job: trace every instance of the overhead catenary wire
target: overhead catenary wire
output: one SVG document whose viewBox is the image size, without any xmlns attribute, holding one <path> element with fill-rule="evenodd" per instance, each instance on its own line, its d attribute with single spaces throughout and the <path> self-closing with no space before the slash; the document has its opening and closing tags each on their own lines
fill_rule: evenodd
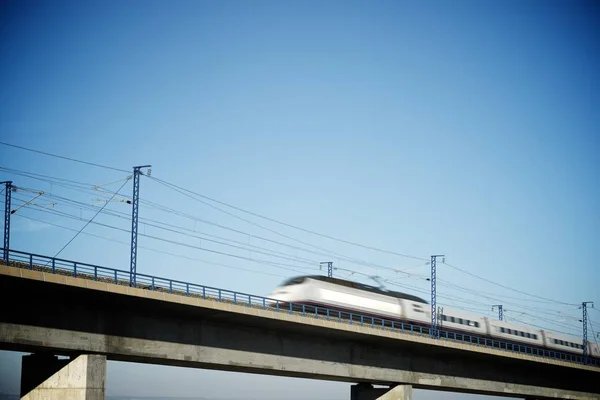
<svg viewBox="0 0 600 400">
<path fill-rule="evenodd" d="M 143 222 L 147 220 L 141 218 L 141 220 L 145 226 L 151 227 L 197 239 L 203 241 L 217 244 L 255 253 L 266 255 L 272 257 L 284 259 L 288 261 L 299 262 L 315 265 L 319 263 L 315 260 L 312 260 L 294 256 L 285 255 L 285 253 L 278 252 L 273 250 L 252 245 L 242 243 L 238 241 L 233 241 L 247 247 L 243 247 L 208 238 L 202 236 L 219 237 L 214 235 L 199 233 L 194 234 L 182 232 L 171 228 L 168 226 L 175 227 L 174 225 L 160 222 L 155 223 L 149 222 Z M 129 218 L 125 215 L 110 210 L 107 215 L 111 215 L 125 219 Z M 51 210 L 53 214 L 68 217 L 76 217 L 70 214 L 55 210 Z M 230 240 L 226 238 L 221 238 L 224 240 Z M 178 228 L 184 230 L 186 228 Z M 165 225 L 165 226 L 158 225 L 160 224 Z"/>
<path fill-rule="evenodd" d="M 278 274 L 275 274 L 263 271 L 244 268 L 221 263 L 203 260 L 198 258 L 191 257 L 141 245 L 138 245 L 139 248 L 171 256 L 204 263 L 211 265 L 219 266 L 248 272 L 285 278 L 286 276 Z M 23 215 L 17 215 L 17 217 L 22 218 L 52 226 L 66 230 L 77 232 L 76 229 L 71 228 L 50 222 L 27 216 Z M 82 234 L 125 245 L 130 247 L 130 243 L 88 232 L 81 232 Z"/>
<path fill-rule="evenodd" d="M 144 237 L 176 245 L 221 255 L 245 260 L 261 264 L 275 266 L 275 267 L 289 270 L 300 273 L 305 273 L 296 268 L 303 268 L 306 270 L 318 270 L 318 268 L 314 268 L 304 267 L 282 263 L 273 262 L 271 261 L 253 258 L 241 256 L 229 253 L 218 251 L 211 249 L 180 242 L 143 233 L 138 233 L 138 235 Z M 100 226 L 123 232 L 129 233 L 128 229 L 118 227 L 94 221 L 89 222 L 95 225 Z M 75 220 L 82 220 L 82 218 L 65 213 L 58 213 L 54 210 L 45 210 L 45 212 L 56 215 L 68 217 Z"/>
<path fill-rule="evenodd" d="M 3 145 L 35 153 L 66 160 L 87 165 L 97 167 L 103 168 L 120 172 L 128 173 L 129 171 L 109 166 L 81 160 L 76 159 L 55 154 L 33 149 L 4 142 L 0 141 L 0 144 Z"/>
<path fill-rule="evenodd" d="M 70 189 L 77 190 L 86 193 L 92 188 L 96 191 L 102 186 L 107 185 L 93 185 L 89 183 L 85 183 L 61 178 L 53 177 L 46 175 L 10 169 L 1 166 L 0 168 L 12 173 L 19 174 L 66 187 Z M 401 273 L 411 277 L 416 275 L 405 272 L 405 269 L 415 268 L 414 267 L 402 268 L 392 268 L 348 257 L 338 253 L 334 253 L 346 261 L 357 264 L 373 268 L 377 268 L 388 269 L 396 273 Z M 330 254 L 321 253 L 277 241 L 270 240 L 266 238 L 255 235 L 247 235 L 282 245 L 302 251 L 309 252 L 328 257 Z M 164 209 L 177 214 L 177 211 L 164 206 L 157 205 L 156 203 L 148 202 L 143 199 L 139 200 L 159 209 Z M 205 221 L 195 218 L 197 221 L 210 224 L 210 221 Z M 180 215 L 193 219 L 195 217 L 178 213 Z M 226 229 L 229 228 L 216 224 L 211 224 Z M 332 252 L 326 249 L 321 249 L 326 252 Z M 106 191 L 108 194 L 113 192 Z M 319 247 L 313 246 L 319 249 Z M 245 233 L 240 231 L 240 233 Z"/>
<path fill-rule="evenodd" d="M 229 228 L 222 225 L 213 223 L 209 221 L 185 214 L 161 205 L 141 199 L 140 202 L 141 202 L 157 209 L 175 213 L 182 216 L 204 223 L 205 223 L 252 237 L 271 242 L 279 245 L 283 245 L 298 250 L 328 257 L 332 255 L 328 253 L 318 252 L 296 246 L 290 245 L 286 243 L 265 238 L 257 235 L 253 235 L 249 233 Z M 417 275 L 406 272 L 405 269 L 415 268 L 414 267 L 402 268 L 393 268 L 374 263 L 370 263 L 363 260 L 347 257 L 339 253 L 334 253 L 340 258 L 346 261 L 359 265 L 375 268 L 387 269 L 396 273 L 401 273 L 410 276 L 417 276 Z M 76 202 L 83 207 L 94 207 L 80 202 Z M 61 198 L 61 197 L 50 194 L 48 195 L 57 198 Z M 326 249 L 321 249 L 326 252 L 331 252 Z M 63 200 L 68 201 L 67 199 L 63 198 Z M 91 183 L 86 185 L 91 186 Z"/>
<path fill-rule="evenodd" d="M 547 298 L 529 293 L 516 289 L 507 286 L 482 277 L 470 272 L 450 264 L 444 261 L 443 264 L 476 278 L 498 286 L 502 287 L 506 289 L 537 298 L 555 303 L 573 306 L 578 304 L 572 303 L 568 303 Z"/>
<path fill-rule="evenodd" d="M 349 244 L 384 253 L 426 261 L 426 258 L 412 256 L 387 250 L 372 247 L 322 234 L 290 224 L 279 221 L 229 204 L 212 198 L 154 177 L 150 178 L 182 194 L 208 206 L 241 220 L 271 232 L 306 245 L 324 250 L 318 247 L 281 233 L 241 217 L 192 196 L 197 196 L 248 214 L 289 227 L 330 239 Z M 559 304 L 574 305 L 574 303 L 568 303 L 539 296 L 506 286 L 497 282 L 492 281 L 445 262 L 442 262 L 447 265 L 471 276 L 501 287 L 505 289 L 510 290 L 533 297 Z M 340 255 L 337 252 L 332 254 Z"/>
<path fill-rule="evenodd" d="M 426 258 L 419 257 L 378 248 L 346 240 L 323 234 L 307 229 L 273 219 L 229 204 L 181 187 L 152 176 L 151 179 L 181 192 L 186 192 L 194 195 L 214 202 L 251 215 L 285 226 L 325 238 L 336 241 L 352 245 L 371 250 L 403 257 L 426 261 Z"/>
<path fill-rule="evenodd" d="M 99 211 L 75 234 L 58 252 L 53 256 L 56 257 L 75 239 L 93 220 L 104 208 L 108 203 L 105 204 L 105 205 L 101 207 Z M 113 197 L 122 189 L 129 180 L 128 178 L 121 186 L 113 195 Z"/>
</svg>

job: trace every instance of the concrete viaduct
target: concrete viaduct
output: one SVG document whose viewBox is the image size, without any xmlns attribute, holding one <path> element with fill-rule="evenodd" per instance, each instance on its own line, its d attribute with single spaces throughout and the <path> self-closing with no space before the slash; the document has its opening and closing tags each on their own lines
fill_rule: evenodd
<svg viewBox="0 0 600 400">
<path fill-rule="evenodd" d="M 114 360 L 350 382 L 354 384 L 350 394 L 351 400 L 389 399 L 412 399 L 412 388 L 537 399 L 600 399 L 600 368 L 571 362 L 410 334 L 285 312 L 149 290 L 9 266 L 0 265 L 0 349 L 33 353 L 22 359 L 21 397 L 25 399 L 104 399 L 106 360 Z M 69 356 L 66 360 L 57 359 L 57 355 Z"/>
</svg>

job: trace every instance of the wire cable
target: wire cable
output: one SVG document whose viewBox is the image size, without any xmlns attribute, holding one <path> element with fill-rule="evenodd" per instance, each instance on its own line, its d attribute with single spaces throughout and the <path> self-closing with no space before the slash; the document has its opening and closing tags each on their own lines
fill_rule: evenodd
<svg viewBox="0 0 600 400">
<path fill-rule="evenodd" d="M 86 228 L 101 211 L 105 208 L 108 203 L 107 201 L 100 209 L 69 241 L 55 254 L 53 258 L 56 258 L 73 240 Z M 111 198 L 115 196 L 125 185 L 129 180 L 128 178 L 121 186 L 113 195 Z"/>
<path fill-rule="evenodd" d="M 286 235 L 248 220 L 191 196 L 190 194 L 210 200 L 217 203 L 254 216 L 289 227 L 319 236 L 330 239 L 364 248 L 394 255 L 416 259 L 424 261 L 428 261 L 427 259 L 372 247 L 322 234 L 279 221 L 214 199 L 209 197 L 165 181 L 155 177 L 149 178 L 203 204 L 258 227 L 287 238 L 298 242 L 324 251 L 329 251 Z M 516 292 L 557 304 L 570 305 L 576 304 L 563 302 L 535 295 L 497 283 L 469 272 L 453 265 L 443 262 L 444 264 L 482 280 Z M 331 252 L 333 254 L 340 256 L 340 253 Z"/>
<path fill-rule="evenodd" d="M 482 277 L 460 268 L 445 262 L 443 264 L 462 272 L 471 276 L 482 280 L 487 282 L 504 288 L 510 290 L 540 299 L 555 303 L 572 306 L 576 306 L 578 304 L 572 303 L 568 303 L 550 299 L 540 296 L 535 295 L 516 289 L 515 289 Z"/>
<path fill-rule="evenodd" d="M 180 192 L 186 192 L 206 199 L 231 208 L 275 223 L 315 235 L 332 240 L 352 245 L 371 250 L 398 256 L 403 257 L 425 261 L 429 261 L 426 258 L 419 257 L 400 253 L 388 250 L 378 248 L 346 240 L 323 234 L 307 229 L 283 222 L 246 210 L 209 197 L 178 186 L 155 177 L 150 178 L 164 185 Z M 210 206 L 208 203 L 204 203 Z"/>
<path fill-rule="evenodd" d="M 252 258 L 201 247 L 156 236 L 143 233 L 138 233 L 139 236 L 148 238 L 176 245 L 221 255 L 240 259 L 261 264 L 275 266 L 275 267 L 289 270 L 303 274 L 306 273 L 295 268 L 302 268 L 306 270 L 320 270 L 317 268 L 312 268 L 274 262 L 266 260 Z M 123 232 L 130 233 L 128 229 L 118 227 L 90 220 L 87 222 L 99 226 L 100 226 Z M 82 218 L 66 213 L 58 212 L 54 210 L 42 210 L 47 213 L 67 217 L 76 220 L 83 220 Z M 31 209 L 37 211 L 43 211 L 36 209 Z"/>
<path fill-rule="evenodd" d="M 132 171 L 129 171 L 109 166 L 99 164 L 86 161 L 79 160 L 72 158 L 37 150 L 0 141 L 0 144 L 3 145 L 28 151 L 49 156 L 66 160 L 79 163 L 84 164 L 91 166 L 99 167 L 112 170 L 122 172 L 129 173 Z"/>
<path fill-rule="evenodd" d="M 205 263 L 211 265 L 220 266 L 228 268 L 266 275 L 275 276 L 283 278 L 287 278 L 287 276 L 261 271 L 253 270 L 245 268 L 228 265 L 226 264 L 213 262 L 178 254 L 140 245 L 139 248 L 171 256 L 190 260 Z M 17 215 L 18 217 L 41 223 L 66 230 L 77 232 L 77 230 L 72 228 L 67 227 L 39 219 L 23 215 Z M 130 247 L 130 243 L 88 232 L 81 232 L 82 234 L 125 245 Z"/>
</svg>

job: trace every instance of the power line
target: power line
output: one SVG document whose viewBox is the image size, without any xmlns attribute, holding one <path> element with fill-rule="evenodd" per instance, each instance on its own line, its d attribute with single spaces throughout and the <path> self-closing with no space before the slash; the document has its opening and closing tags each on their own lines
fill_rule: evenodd
<svg viewBox="0 0 600 400">
<path fill-rule="evenodd" d="M 15 145 L 0 141 L 0 144 L 3 145 L 40 154 L 79 163 L 87 165 L 113 170 L 115 171 L 129 173 L 130 171 L 125 170 L 95 163 L 80 160 L 55 154 L 50 153 L 21 146 Z"/>
<path fill-rule="evenodd" d="M 85 193 L 92 187 L 98 191 L 98 185 L 94 185 L 87 183 L 79 182 L 66 179 L 53 177 L 46 175 L 39 174 L 0 167 L 0 169 L 4 169 L 12 173 L 56 184 L 67 188 L 76 190 Z M 161 205 L 140 199 L 142 202 L 163 211 L 171 212 L 199 222 L 210 224 L 221 228 L 230 230 L 263 240 L 286 246 L 302 251 L 309 252 L 320 255 L 329 257 L 331 255 L 312 251 L 307 249 L 268 239 L 241 231 L 239 231 L 185 214 Z M 345 260 L 355 264 L 375 268 L 379 268 L 388 269 L 396 273 L 401 273 L 410 276 L 418 276 L 404 271 L 405 270 L 413 267 L 398 269 L 372 263 L 348 257 L 338 253 L 334 253 Z M 78 202 L 77 203 L 87 208 L 94 207 Z M 301 241 L 301 243 L 321 249 L 321 248 Z M 60 196 L 48 194 L 53 197 L 60 198 Z M 324 251 L 330 251 L 326 249 L 322 249 Z M 296 240 L 293 237 L 289 239 Z M 66 186 L 63 182 L 67 182 Z"/>
<path fill-rule="evenodd" d="M 206 199 L 231 208 L 269 221 L 315 235 L 332 240 L 352 245 L 371 250 L 398 256 L 425 261 L 429 261 L 427 259 L 382 249 L 334 237 L 286 223 L 246 210 L 217 200 L 181 187 L 176 185 L 154 177 L 152 179 L 166 186 L 170 187 L 174 190 L 176 189 L 181 192 L 183 191 Z M 207 203 L 204 204 L 215 207 Z"/>
<path fill-rule="evenodd" d="M 286 276 L 262 271 L 258 271 L 240 267 L 233 266 L 221 263 L 213 262 L 178 254 L 143 246 L 139 246 L 140 248 L 162 254 L 204 263 L 212 265 L 255 273 L 286 278 Z M 76 232 L 78 230 L 71 228 L 38 219 L 23 215 L 16 215 L 19 217 L 63 229 Z M 129 243 L 112 238 L 94 234 L 89 232 L 81 232 L 82 234 L 125 245 L 130 247 L 130 243 Z"/>
<path fill-rule="evenodd" d="M 380 268 L 390 269 L 396 272 L 404 273 L 408 275 L 412 275 L 408 273 L 388 267 L 378 265 L 361 260 L 345 256 L 345 255 L 317 246 L 289 236 L 277 231 L 263 226 L 222 209 L 218 207 L 205 202 L 194 197 L 177 188 L 170 188 L 192 199 L 208 206 L 252 225 L 268 231 L 288 239 L 319 250 L 324 251 L 342 258 L 353 263 L 366 266 L 373 266 Z M 169 187 L 169 184 L 161 182 L 160 183 L 168 187 Z M 150 177 L 150 179 L 157 180 L 154 178 Z"/>
<path fill-rule="evenodd" d="M 523 294 L 534 297 L 551 302 L 566 305 L 572 306 L 576 306 L 577 304 L 558 301 L 535 295 L 516 289 L 514 289 L 504 285 L 482 277 L 445 262 L 443 264 L 469 275 L 487 282 L 504 288 L 510 290 Z"/>
<path fill-rule="evenodd" d="M 166 186 L 199 202 L 241 220 L 284 237 L 321 250 L 326 251 L 328 250 L 310 244 L 265 227 L 226 211 L 220 208 L 193 197 L 190 194 L 210 200 L 217 203 L 234 209 L 260 218 L 309 233 L 322 237 L 357 246 L 368 249 L 395 255 L 405 257 L 426 261 L 427 259 L 408 255 L 372 247 L 322 234 L 306 229 L 279 221 L 226 203 L 178 186 L 155 177 L 150 178 Z M 540 299 L 550 302 L 567 305 L 575 305 L 575 304 L 558 301 L 535 295 L 497 283 L 474 274 L 452 265 L 444 262 L 444 264 L 482 280 L 516 292 Z M 332 254 L 340 255 L 339 253 L 331 252 Z"/>
<path fill-rule="evenodd" d="M 74 240 L 93 220 L 104 208 L 108 203 L 108 202 L 100 208 L 100 209 L 70 240 L 53 256 L 56 257 Z M 117 192 L 115 192 L 111 198 L 115 196 L 125 185 L 128 181 L 130 179 L 127 179 L 121 186 Z"/>
<path fill-rule="evenodd" d="M 141 222 L 146 226 L 164 230 L 173 233 L 209 242 L 242 250 L 266 255 L 272 257 L 279 258 L 295 262 L 302 262 L 308 264 L 317 264 L 317 261 L 295 256 L 290 256 L 284 253 L 258 246 L 247 244 L 230 239 L 208 234 L 201 233 L 197 234 L 186 233 L 180 231 L 191 231 L 191 230 L 166 223 L 144 218 L 140 218 Z M 104 214 L 109 215 L 127 220 L 130 218 L 124 213 L 113 211 L 105 211 Z M 72 207 L 82 207 L 93 211 L 99 207 L 89 205 L 75 201 L 71 201 L 76 204 Z M 202 236 L 215 237 L 224 240 L 233 242 L 248 247 L 242 247 L 234 245 L 217 240 L 207 238 Z M 65 216 L 71 216 L 71 214 L 65 213 L 58 211 L 54 211 L 55 214 L 61 214 Z"/>
<path fill-rule="evenodd" d="M 202 251 L 245 260 L 248 261 L 261 264 L 274 266 L 280 268 L 304 274 L 305 272 L 294 268 L 302 268 L 308 270 L 318 270 L 318 268 L 310 268 L 264 260 L 245 257 L 234 254 L 223 252 L 175 241 L 151 235 L 140 233 L 140 236 L 164 242 L 194 249 Z M 128 229 L 118 227 L 90 220 L 88 222 L 96 225 L 120 231 L 129 233 Z M 52 210 L 43 210 L 43 211 L 48 213 L 66 217 L 76 220 L 82 220 L 82 218 L 68 214 L 69 213 L 56 212 Z M 32 209 L 38 211 L 42 211 L 42 210 Z"/>
<path fill-rule="evenodd" d="M 72 180 L 40 174 L 26 171 L 9 168 L 0 166 L 0 170 L 4 171 L 11 174 L 19 176 L 23 176 L 29 178 L 48 182 L 53 183 L 62 183 L 86 187 L 91 187 L 95 185 L 87 183 Z"/>
</svg>

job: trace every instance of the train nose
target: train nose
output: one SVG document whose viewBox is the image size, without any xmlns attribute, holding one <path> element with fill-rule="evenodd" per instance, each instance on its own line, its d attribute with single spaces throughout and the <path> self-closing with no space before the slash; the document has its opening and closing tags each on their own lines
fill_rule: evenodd
<svg viewBox="0 0 600 400">
<path fill-rule="evenodd" d="M 289 301 L 289 294 L 287 291 L 283 290 L 276 290 L 267 296 L 266 303 L 269 307 L 275 307 L 280 306 L 286 302 Z"/>
</svg>

